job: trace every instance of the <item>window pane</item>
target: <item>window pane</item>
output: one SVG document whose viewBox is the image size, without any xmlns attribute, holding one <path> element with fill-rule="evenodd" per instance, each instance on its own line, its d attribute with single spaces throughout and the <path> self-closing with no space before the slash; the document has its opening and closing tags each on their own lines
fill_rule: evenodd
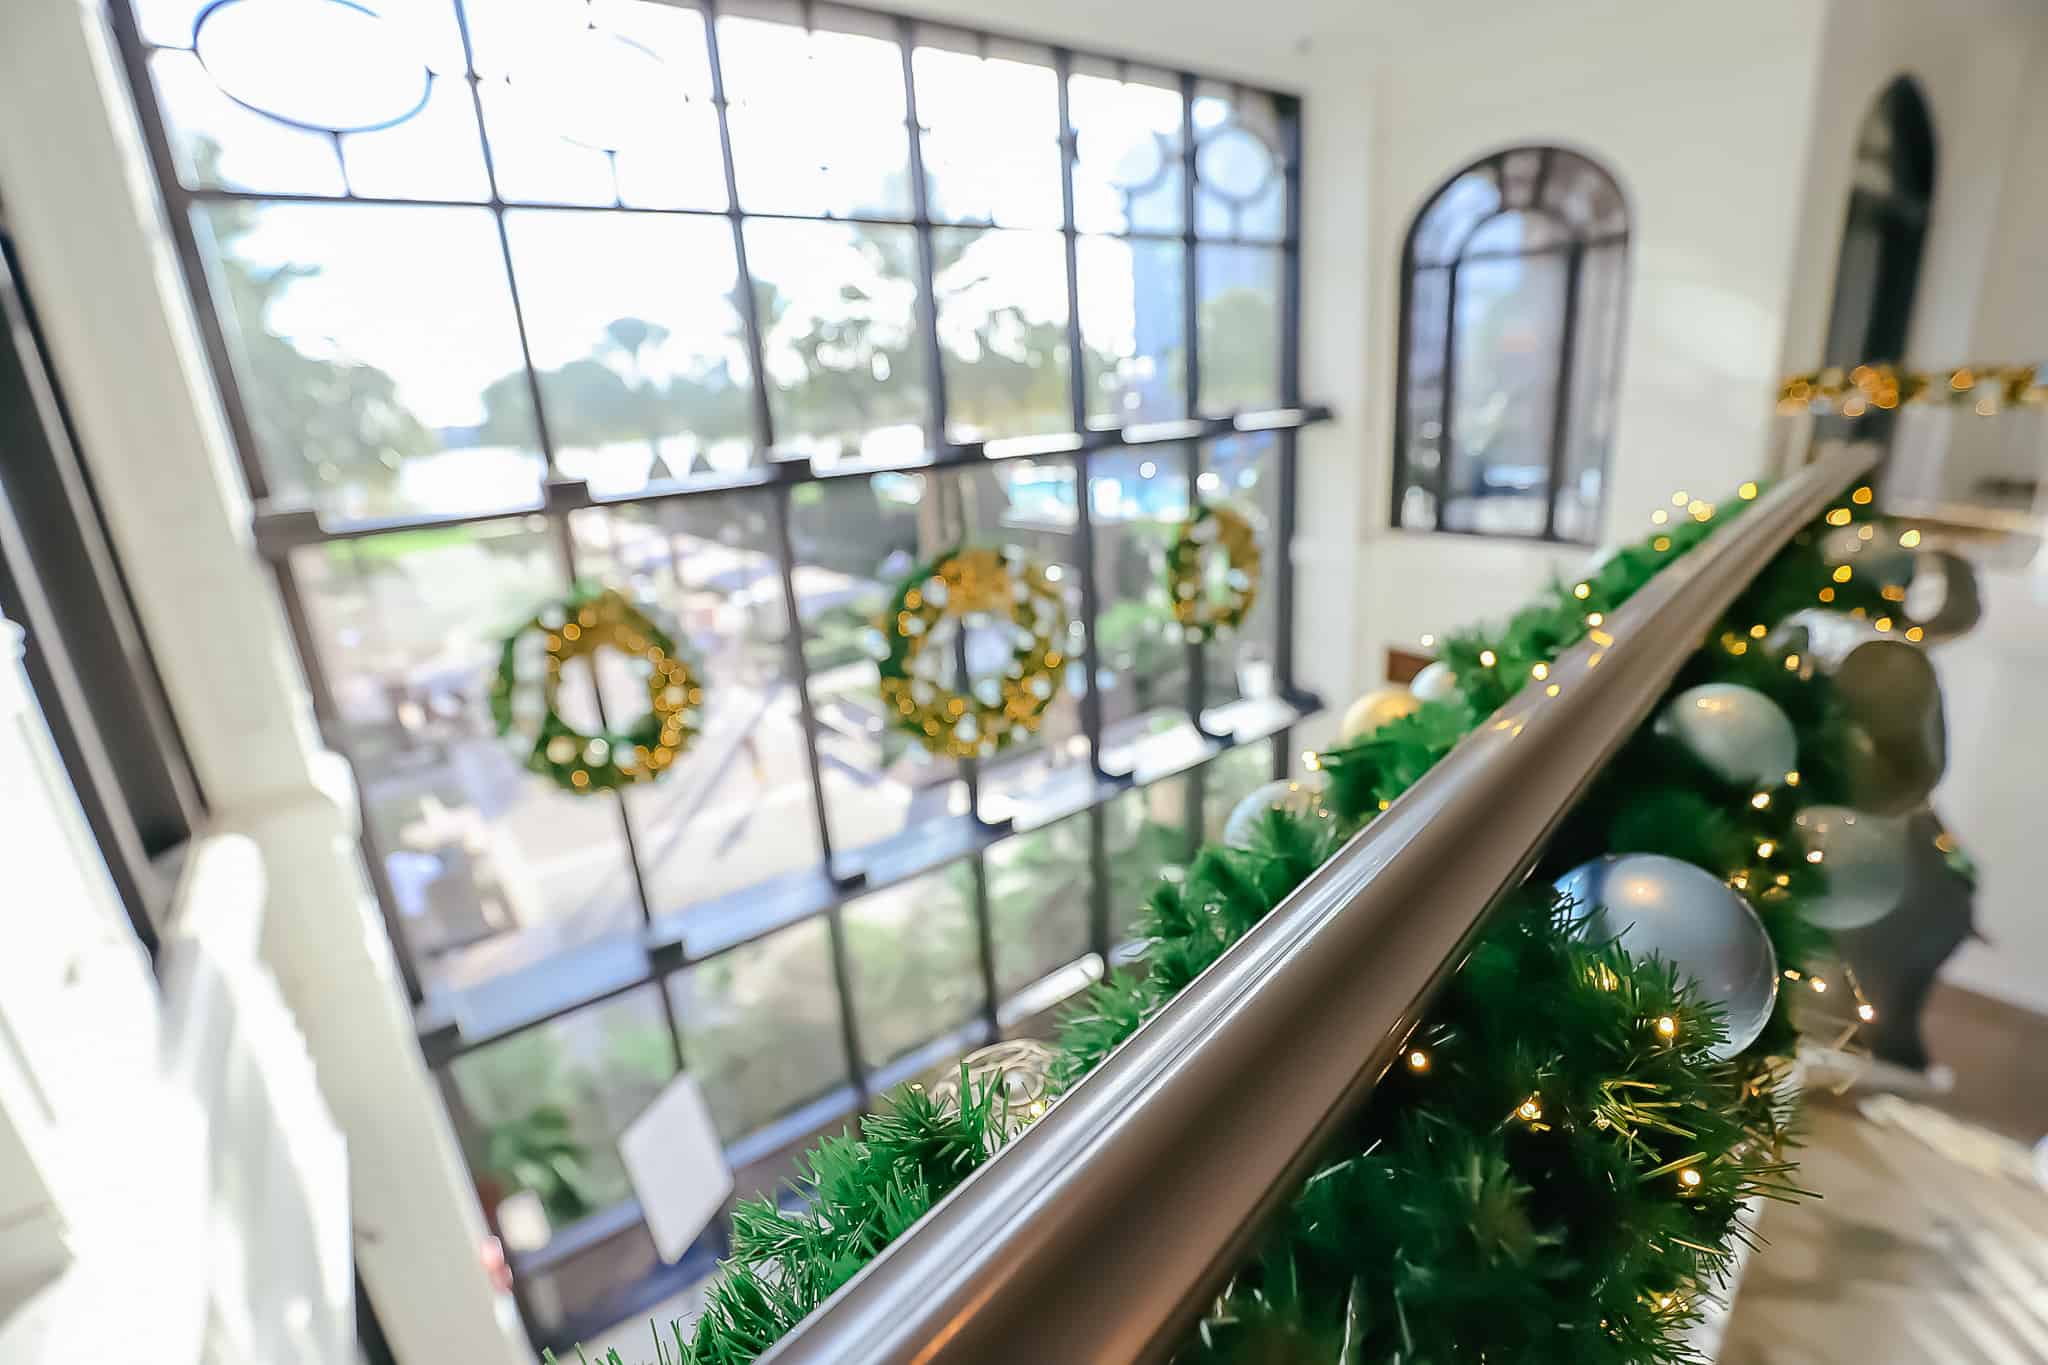
<svg viewBox="0 0 2048 1365">
<path fill-rule="evenodd" d="M 918 269 L 915 237 L 909 228 L 751 220 L 744 230 L 762 327 L 778 449 L 809 455 L 824 468 L 851 457 L 890 462 L 914 458 L 926 448 L 923 424 L 928 408 L 924 350 L 916 319 Z"/>
<path fill-rule="evenodd" d="M 1459 269 L 1455 324 L 1456 366 L 1452 431 L 1455 446 L 1444 518 L 1449 529 L 1523 535 L 1541 534 L 1544 524 L 1567 265 L 1562 255 L 1471 261 Z"/>
<path fill-rule="evenodd" d="M 968 52 L 921 45 L 912 54 L 931 217 L 940 221 L 994 223 L 998 225 L 1058 227 L 1062 219 L 1056 73 L 1043 63 L 999 58 L 985 60 Z"/>
<path fill-rule="evenodd" d="M 1552 164 L 1541 195 L 1541 203 L 1564 222 L 1572 225 L 1582 237 L 1599 237 L 1625 232 L 1627 228 L 1626 206 L 1618 186 L 1599 166 L 1570 153 L 1556 150 L 1552 155 Z"/>
<path fill-rule="evenodd" d="M 1556 248 L 1568 240 L 1568 233 L 1558 221 L 1542 214 L 1519 212 L 1505 212 L 1487 220 L 1472 232 L 1465 247 L 1466 256 L 1493 254 L 1515 254 Z"/>
<path fill-rule="evenodd" d="M 640 923 L 616 805 L 609 797 L 568 795 L 524 768 L 513 743 L 496 736 L 485 705 L 504 634 L 567 586 L 551 537 L 541 525 L 512 521 L 387 535 L 302 550 L 294 555 L 295 580 L 308 614 L 314 650 L 335 699 L 337 714 L 328 732 L 352 760 L 377 850 L 383 855 L 398 917 L 427 991 L 466 987 Z M 561 706 L 572 721 L 595 722 L 585 672 L 568 671 Z"/>
<path fill-rule="evenodd" d="M 217 294 L 235 324 L 240 385 L 275 499 L 308 502 L 338 517 L 493 510 L 537 503 L 542 469 L 495 224 L 484 209 L 220 204 L 202 209 L 202 227 L 211 231 Z"/>
<path fill-rule="evenodd" d="M 1167 77 L 1147 81 L 1118 79 L 1104 72 L 1077 70 L 1069 79 L 1069 108 L 1076 139 L 1074 178 L 1076 224 L 1085 232 L 1178 232 L 1183 225 L 1182 96 Z"/>
<path fill-rule="evenodd" d="M 1063 244 L 1058 234 L 999 230 L 934 229 L 933 235 L 939 335 L 945 369 L 949 435 L 960 441 L 1064 431 L 1073 428 L 1068 385 L 1066 282 Z"/>
<path fill-rule="evenodd" d="M 1483 219 L 1500 207 L 1499 187 L 1490 163 L 1465 172 L 1443 189 L 1426 207 L 1411 233 L 1411 250 L 1415 264 L 1447 264 L 1456 257 L 1466 236 Z"/>
<path fill-rule="evenodd" d="M 1225 236 L 1277 241 L 1283 236 L 1285 224 L 1285 179 L 1280 151 L 1282 134 L 1278 113 L 1270 96 L 1238 92 L 1205 83 L 1198 91 L 1192 108 L 1196 142 L 1196 230 L 1202 236 Z"/>
<path fill-rule="evenodd" d="M 1503 203 L 1512 208 L 1528 207 L 1534 201 L 1538 182 L 1542 174 L 1546 153 L 1542 148 L 1521 148 L 1506 153 L 1502 156 L 1499 172 L 1503 187 Z"/>
<path fill-rule="evenodd" d="M 818 747 L 834 850 L 843 853 L 966 810 L 966 791 L 951 760 L 934 758 L 918 741 L 892 723 L 881 702 L 874 650 L 875 623 L 898 583 L 917 565 L 953 542 L 941 521 L 932 479 L 921 475 L 886 474 L 814 484 L 792 490 L 792 533 L 798 560 L 794 575 L 818 725 Z"/>
<path fill-rule="evenodd" d="M 1198 248 L 1200 379 L 1201 408 L 1205 413 L 1274 406 L 1279 402 L 1281 253 L 1277 249 L 1233 246 L 1203 246 Z"/>
<path fill-rule="evenodd" d="M 469 10 L 499 193 L 513 201 L 718 209 L 727 204 L 702 17 L 695 11 L 636 0 L 607 0 L 595 5 L 514 6 L 472 3 Z"/>
<path fill-rule="evenodd" d="M 807 214 L 871 214 L 906 217 L 911 213 L 906 112 L 901 49 L 895 42 L 863 33 L 803 30 L 793 4 L 785 22 L 721 15 L 716 22 L 741 206 L 749 211 Z"/>
<path fill-rule="evenodd" d="M 972 871 L 964 862 L 872 894 L 849 904 L 844 911 L 861 1043 L 867 1062 L 877 1068 L 969 1020 L 984 1004 L 972 914 Z"/>
<path fill-rule="evenodd" d="M 1625 248 L 1613 246 L 1587 250 L 1581 268 L 1571 389 L 1560 487 L 1556 491 L 1556 532 L 1561 538 L 1589 542 L 1598 540 L 1607 458 L 1612 448 L 1627 278 Z"/>
<path fill-rule="evenodd" d="M 650 1296 L 685 1292 L 690 1282 L 686 1272 L 662 1262 L 645 1222 L 636 1222 L 624 1231 L 579 1248 L 543 1270 L 526 1272 L 521 1281 L 524 1322 L 529 1332 L 540 1339 L 580 1339 L 598 1325 L 643 1318 L 636 1341 L 645 1334 L 644 1315 L 639 1312 Z"/>
<path fill-rule="evenodd" d="M 1089 952 L 1090 875 L 1089 814 L 1084 812 L 1043 828 L 1016 835 L 993 846 L 986 855 L 989 900 L 999 989 L 1006 998 Z"/>
<path fill-rule="evenodd" d="M 650 986 L 528 1030 L 461 1057 L 449 1065 L 454 1083 L 481 1132 L 471 1159 L 489 1206 L 522 1189 L 539 1196 L 554 1231 L 629 1197 L 630 1188 L 616 1150 L 617 1137 L 674 1076 L 673 1044 L 663 1017 L 659 992 Z"/>
<path fill-rule="evenodd" d="M 1090 498 L 1095 532 L 1099 614 L 1098 685 L 1101 695 L 1105 747 L 1126 744 L 1152 731 L 1161 715 L 1169 726 L 1184 718 L 1187 648 L 1168 609 L 1162 575 L 1165 549 L 1189 510 L 1188 449 L 1179 445 L 1101 452 L 1091 463 Z"/>
<path fill-rule="evenodd" d="M 615 512 L 587 511 L 572 517 L 582 575 L 625 589 L 656 607 L 691 656 L 705 684 L 699 736 L 659 782 L 631 787 L 624 792 L 652 912 L 667 916 L 817 865 L 820 856 L 797 691 L 787 669 L 786 614 L 768 497 L 734 495 L 654 503 Z M 646 711 L 645 682 L 621 662 L 605 674 L 613 724 Z"/>
<path fill-rule="evenodd" d="M 1229 816 L 1239 803 L 1254 790 L 1272 780 L 1274 762 L 1273 741 L 1263 741 L 1228 749 L 1203 768 L 1203 839 L 1209 842 L 1220 842 Z"/>
<path fill-rule="evenodd" d="M 1277 640 L 1276 578 L 1282 571 L 1283 548 L 1275 544 L 1279 519 L 1279 437 L 1271 431 L 1226 435 L 1202 447 L 1204 466 L 1198 477 L 1198 496 L 1203 502 L 1225 505 L 1245 516 L 1255 528 L 1261 563 L 1250 613 L 1244 623 L 1233 631 L 1219 633 L 1205 648 L 1205 701 L 1212 706 L 1240 699 L 1264 699 L 1274 696 Z M 1209 549 L 1204 571 L 1218 577 L 1227 572 L 1227 561 L 1219 551 Z"/>
<path fill-rule="evenodd" d="M 1080 610 L 1080 578 L 1076 561 L 1077 485 L 1070 462 L 1017 460 L 947 476 L 962 504 L 968 544 L 1014 546 L 1045 566 L 1049 580 L 1064 592 L 1069 616 L 1066 660 L 1037 735 L 1019 733 L 995 756 L 982 763 L 979 813 L 989 821 L 1012 817 L 1027 825 L 1044 823 L 1045 812 L 1071 808 L 1091 795 L 1093 778 L 1080 716 L 1080 700 L 1086 685 L 1085 635 Z M 1010 655 L 995 626 L 968 629 L 967 660 L 976 677 L 992 676 Z"/>
<path fill-rule="evenodd" d="M 165 50 L 152 55 L 151 67 L 181 180 L 191 186 L 286 193 L 341 195 L 346 188 L 332 143 L 324 134 L 283 124 L 234 102 L 215 84 L 194 54 Z"/>
<path fill-rule="evenodd" d="M 1163 875 L 1177 879 L 1185 868 L 1189 852 L 1187 789 L 1185 779 L 1176 775 L 1121 795 L 1102 807 L 1109 878 L 1111 939 L 1115 942 L 1131 941 L 1146 902 Z"/>
<path fill-rule="evenodd" d="M 490 183 L 479 145 L 475 107 L 464 81 L 448 78 L 434 80 L 427 104 L 414 116 L 387 129 L 345 135 L 340 141 L 350 190 L 357 195 L 384 197 L 482 200 L 490 194 Z"/>
<path fill-rule="evenodd" d="M 683 1033 L 687 1070 L 698 1080 L 721 1135 L 730 1143 L 850 1081 L 825 922 L 816 918 L 733 950 L 670 978 L 671 999 Z"/>
<path fill-rule="evenodd" d="M 1087 375 L 1086 412 L 1091 425 L 1113 426 L 1167 420 L 1186 416 L 1184 247 L 1178 242 L 1083 236 L 1077 244 L 1078 294 Z"/>
<path fill-rule="evenodd" d="M 1406 313 L 1405 406 L 1399 469 L 1401 479 L 1395 493 L 1394 525 L 1408 529 L 1435 530 L 1441 454 L 1449 274 L 1445 268 L 1417 269 L 1411 275 Z"/>
<path fill-rule="evenodd" d="M 737 277 L 730 227 L 722 219 L 646 214 L 513 211 L 505 219 L 530 345 L 560 471 L 609 496 L 634 492 L 649 482 L 747 466 L 754 446 L 747 345 L 734 301 Z M 523 385 L 523 374 L 505 381 Z"/>
</svg>

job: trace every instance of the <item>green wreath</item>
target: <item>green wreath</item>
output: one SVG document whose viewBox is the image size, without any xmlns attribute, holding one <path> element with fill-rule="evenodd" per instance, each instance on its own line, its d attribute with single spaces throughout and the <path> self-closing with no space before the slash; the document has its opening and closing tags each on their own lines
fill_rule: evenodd
<svg viewBox="0 0 2048 1365">
<path fill-rule="evenodd" d="M 1187 641 L 1207 641 L 1221 631 L 1241 627 L 1257 598 L 1262 556 L 1253 524 L 1246 516 L 1224 505 L 1202 504 L 1181 524 L 1165 553 L 1164 582 L 1170 608 Z M 1220 548 L 1226 555 L 1218 573 L 1215 561 L 1203 551 Z"/>
<path fill-rule="evenodd" d="M 897 587 L 886 615 L 876 623 L 883 639 L 878 652 L 881 697 L 894 722 L 936 755 L 959 758 L 991 755 L 1021 733 L 1035 732 L 1059 687 L 1068 628 L 1067 601 L 1046 568 L 1014 547 L 955 548 L 914 569 Z M 1002 676 L 972 684 L 965 693 L 942 686 L 932 669 L 918 667 L 939 624 L 949 616 L 970 625 L 977 616 L 995 616 L 1011 623 L 1014 648 Z"/>
<path fill-rule="evenodd" d="M 608 790 L 658 779 L 699 734 L 703 684 L 695 669 L 679 652 L 673 639 L 615 590 L 579 585 L 562 601 L 548 605 L 504 639 L 489 701 L 498 735 L 517 738 L 525 750 L 525 767 L 575 795 Z M 568 724 L 556 709 L 563 664 L 607 647 L 647 662 L 648 710 L 622 729 L 588 734 Z M 537 638 L 542 667 L 532 668 L 533 640 Z"/>
</svg>

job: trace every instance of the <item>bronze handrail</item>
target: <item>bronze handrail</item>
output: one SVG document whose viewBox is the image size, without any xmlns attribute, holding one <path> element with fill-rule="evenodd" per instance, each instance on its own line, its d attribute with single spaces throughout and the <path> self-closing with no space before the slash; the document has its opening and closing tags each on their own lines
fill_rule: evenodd
<svg viewBox="0 0 2048 1365">
<path fill-rule="evenodd" d="M 1683 663 L 1747 583 L 1786 541 L 1873 463 L 1871 451 L 1850 448 L 1796 473 L 1655 578 L 1549 669 L 1548 686 L 1526 686 L 994 1160 L 976 1172 L 763 1359 L 776 1365 L 923 1362 L 1041 1365 L 1157 1360 L 1171 1351 L 1245 1254 L 1264 1217 L 1296 1189 L 1326 1139 L 1396 1058 L 1424 1003 L 1461 958 L 1490 904 L 1525 874 L 1557 822 L 1656 703 Z"/>
</svg>

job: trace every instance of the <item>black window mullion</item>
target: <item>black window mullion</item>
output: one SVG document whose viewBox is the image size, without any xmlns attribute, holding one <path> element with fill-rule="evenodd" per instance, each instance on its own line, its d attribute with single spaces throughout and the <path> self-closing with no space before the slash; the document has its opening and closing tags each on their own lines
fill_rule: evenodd
<svg viewBox="0 0 2048 1365">
<path fill-rule="evenodd" d="M 737 303 L 743 326 L 752 379 L 752 402 L 758 452 L 764 459 L 775 443 L 773 414 L 765 358 L 765 343 L 754 282 L 749 263 L 730 132 L 729 107 L 724 88 L 717 32 L 718 0 L 703 0 L 706 52 L 717 126 L 735 255 Z"/>
<path fill-rule="evenodd" d="M 821 859 L 837 893 L 825 913 L 829 956 L 838 1000 L 838 1017 L 848 1073 L 864 1111 L 871 1100 L 871 1084 L 859 1041 L 859 1027 L 854 1005 L 851 960 L 840 894 L 862 882 L 860 875 L 845 876 L 835 870 L 827 805 L 817 743 L 818 725 L 803 647 L 803 631 L 793 576 L 796 559 L 791 521 L 790 489 L 781 486 L 770 491 L 785 614 L 787 667 L 796 686 L 800 722 Z"/>
<path fill-rule="evenodd" d="M 1199 295 L 1198 241 L 1195 228 L 1197 201 L 1197 162 L 1193 106 L 1197 89 L 1196 77 L 1184 72 L 1179 81 L 1182 98 L 1181 145 L 1182 158 L 1184 379 L 1187 417 L 1200 414 Z M 1205 702 L 1205 648 L 1197 637 L 1186 642 L 1186 708 L 1191 723 L 1203 734 L 1202 714 Z M 1198 478 L 1202 461 L 1199 443 L 1189 443 L 1183 457 L 1190 514 L 1199 500 Z M 1199 833 L 1199 768 L 1189 777 L 1195 818 L 1191 829 Z"/>
<path fill-rule="evenodd" d="M 559 474 L 557 454 L 547 419 L 543 394 L 532 355 L 530 336 L 506 225 L 506 213 L 498 187 L 464 6 L 454 7 L 465 58 L 465 71 L 484 165 L 492 187 L 492 203 L 489 209 L 495 226 L 536 437 L 550 481 Z M 643 925 L 651 921 L 652 909 L 632 824 L 622 795 L 616 795 L 615 808 Z M 565 574 L 572 585 L 579 577 L 569 515 L 548 507 L 553 497 L 546 497 L 543 504 L 557 537 Z M 610 729 L 595 667 L 590 670 L 592 696 L 600 723 Z M 673 1036 L 679 1062 L 680 1045 L 678 1032 Z"/>
<path fill-rule="evenodd" d="M 927 385 L 931 405 L 927 420 L 928 444 L 936 451 L 949 444 L 947 433 L 948 409 L 943 357 L 938 335 L 935 280 L 936 259 L 925 163 L 922 152 L 922 131 L 914 77 L 915 23 L 907 17 L 899 17 L 895 24 L 901 55 L 906 107 L 906 132 L 909 142 L 909 168 L 913 206 L 913 220 L 919 270 L 918 316 L 927 366 Z"/>
<path fill-rule="evenodd" d="M 607 794 L 614 804 L 620 825 L 636 900 L 640 908 L 643 925 L 651 922 L 653 910 L 633 826 L 621 789 Z M 566 576 L 571 585 L 580 580 L 570 518 L 566 513 L 548 517 L 549 523 L 555 533 Z M 597 670 L 594 661 L 588 667 L 592 698 L 600 726 L 608 732 L 612 729 L 607 713 Z M 525 338 L 523 324 L 521 328 L 521 346 L 524 354 Z M 530 377 L 533 372 L 529 360 L 528 371 Z"/>
<path fill-rule="evenodd" d="M 1582 244 L 1575 242 L 1567 258 L 1564 304 L 1549 456 L 1543 536 L 1547 540 L 1557 539 L 1556 516 L 1570 429 L 1570 413 L 1579 313 L 1579 300 L 1585 251 Z"/>
<path fill-rule="evenodd" d="M 1436 482 L 1435 530 L 1444 530 L 1454 455 L 1454 424 L 1456 340 L 1456 316 L 1459 264 L 1455 259 L 1447 269 L 1444 348 Z"/>
<path fill-rule="evenodd" d="M 1078 234 L 1075 212 L 1074 168 L 1078 148 L 1071 113 L 1069 84 L 1073 54 L 1062 48 L 1053 52 L 1060 131 L 1062 214 L 1067 312 L 1067 342 L 1070 358 L 1070 411 L 1073 430 L 1081 433 L 1087 429 L 1087 383 L 1085 339 L 1081 325 L 1078 274 Z M 1080 579 L 1081 612 L 1086 664 L 1081 708 L 1091 770 L 1101 778 L 1101 709 L 1096 652 L 1099 598 L 1095 575 L 1096 548 L 1091 501 L 1091 454 L 1084 449 L 1075 453 L 1073 464 L 1076 487 L 1076 566 Z"/>
<path fill-rule="evenodd" d="M 1078 232 L 1075 207 L 1074 172 L 1078 149 L 1071 107 L 1072 53 L 1062 48 L 1053 51 L 1060 133 L 1062 216 L 1068 311 L 1067 338 L 1070 357 L 1070 413 L 1074 432 L 1086 431 L 1088 383 L 1085 342 L 1081 324 L 1078 279 Z M 1091 501 L 1092 477 L 1090 454 L 1084 449 L 1076 453 L 1073 464 L 1076 487 L 1076 568 L 1079 575 L 1084 648 L 1084 688 L 1081 700 L 1082 723 L 1088 746 L 1091 775 L 1098 784 L 1104 780 L 1101 758 L 1103 721 L 1099 681 L 1098 622 L 1100 605 L 1096 571 L 1096 540 Z M 1110 954 L 1110 898 L 1104 809 L 1098 802 L 1088 812 L 1089 903 L 1088 908 L 1089 943 L 1108 972 Z"/>
<path fill-rule="evenodd" d="M 1300 259 L 1302 118 L 1300 101 L 1289 99 L 1281 103 L 1284 198 L 1280 346 L 1280 401 L 1284 407 L 1300 404 L 1301 263 Z M 1297 433 L 1283 430 L 1276 443 L 1278 522 L 1272 556 L 1278 568 L 1274 589 L 1274 685 L 1283 698 L 1291 701 L 1295 694 L 1294 626 L 1295 596 L 1291 559 L 1298 523 Z M 1279 763 L 1285 763 L 1287 745 L 1283 742 L 1275 747 Z"/>
</svg>

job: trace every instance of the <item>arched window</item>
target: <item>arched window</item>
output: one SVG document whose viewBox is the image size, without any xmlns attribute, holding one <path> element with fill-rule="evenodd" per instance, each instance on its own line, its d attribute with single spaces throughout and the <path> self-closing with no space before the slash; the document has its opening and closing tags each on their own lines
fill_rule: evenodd
<svg viewBox="0 0 2048 1365">
<path fill-rule="evenodd" d="M 1400 371 L 1397 399 L 1393 524 L 1398 528 L 1591 541 L 1597 529 L 1613 415 L 1626 288 L 1627 209 L 1618 186 L 1604 169 L 1582 156 L 1556 147 L 1522 147 L 1496 153 L 1454 175 L 1417 213 L 1404 250 Z"/>
<path fill-rule="evenodd" d="M 1830 366 L 1903 359 L 1934 186 L 1935 143 L 1930 114 L 1913 80 L 1902 75 L 1873 104 L 1859 131 L 1851 191 L 1838 266 L 1825 357 Z"/>
</svg>

